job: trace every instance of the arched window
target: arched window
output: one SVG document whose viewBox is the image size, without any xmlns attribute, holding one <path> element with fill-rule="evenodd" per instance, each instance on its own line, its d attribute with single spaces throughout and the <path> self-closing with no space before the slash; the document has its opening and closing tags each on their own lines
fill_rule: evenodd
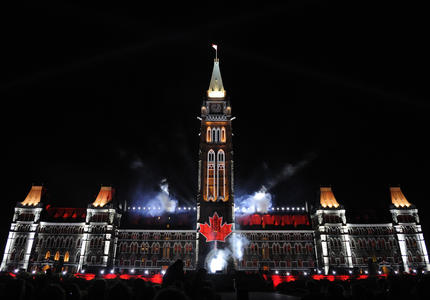
<svg viewBox="0 0 430 300">
<path fill-rule="evenodd" d="M 60 254 L 58 250 L 55 254 L 54 259 L 56 261 L 58 261 L 60 257 Z"/>
<path fill-rule="evenodd" d="M 212 142 L 211 134 L 212 130 L 211 132 L 211 127 L 207 127 L 206 136 L 206 142 L 208 143 Z"/>
<path fill-rule="evenodd" d="M 19 257 L 19 261 L 22 261 L 24 258 L 24 250 L 21 250 L 20 253 Z"/>
<path fill-rule="evenodd" d="M 142 243 L 141 246 L 141 253 L 144 254 L 148 254 L 149 247 L 148 243 Z"/>
<path fill-rule="evenodd" d="M 220 142 L 221 141 L 221 137 L 220 128 L 217 128 L 216 131 L 216 142 Z"/>
<path fill-rule="evenodd" d="M 211 135 L 211 140 L 214 144 L 216 141 L 216 129 L 214 128 L 212 128 Z"/>
<path fill-rule="evenodd" d="M 169 260 L 170 258 L 170 243 L 164 243 L 163 246 L 163 258 Z"/>
<path fill-rule="evenodd" d="M 193 250 L 193 245 L 191 243 L 187 243 L 185 247 L 186 254 L 191 254 Z"/>
<path fill-rule="evenodd" d="M 154 254 L 159 254 L 159 250 L 160 246 L 159 243 L 153 243 L 151 249 L 151 253 Z"/>
<path fill-rule="evenodd" d="M 10 257 L 11 261 L 14 261 L 16 257 L 16 249 L 13 249 L 13 250 Z"/>
<path fill-rule="evenodd" d="M 182 247 L 180 243 L 175 243 L 174 246 L 174 255 L 178 255 L 182 254 Z"/>
<path fill-rule="evenodd" d="M 137 253 L 138 251 L 138 246 L 136 242 L 133 242 L 131 245 L 131 253 Z"/>
<path fill-rule="evenodd" d="M 302 252 L 302 248 L 301 244 L 296 243 L 295 248 L 296 254 L 301 254 Z"/>
<path fill-rule="evenodd" d="M 288 254 L 287 245 L 288 244 L 284 243 L 282 249 L 283 247 L 283 253 L 284 255 Z"/>
<path fill-rule="evenodd" d="M 262 245 L 262 258 L 265 259 L 269 259 L 270 255 L 269 250 L 269 245 L 266 243 Z"/>
<path fill-rule="evenodd" d="M 313 248 L 312 244 L 307 244 L 307 250 L 308 254 L 313 254 Z"/>
<path fill-rule="evenodd" d="M 218 193 L 219 197 L 221 200 L 226 201 L 226 190 L 225 169 L 225 154 L 223 150 L 219 150 L 217 154 L 217 181 Z"/>
<path fill-rule="evenodd" d="M 67 250 L 64 256 L 64 262 L 68 262 L 69 260 L 69 253 Z"/>
<path fill-rule="evenodd" d="M 273 254 L 279 254 L 280 252 L 280 247 L 278 243 L 274 243 L 272 247 Z"/>
<path fill-rule="evenodd" d="M 226 132 L 225 127 L 222 127 L 221 130 L 221 142 L 224 143 L 226 142 Z"/>
<path fill-rule="evenodd" d="M 207 189 L 206 193 L 207 197 L 207 200 L 211 201 L 216 199 L 215 178 L 215 153 L 212 149 L 208 151 L 207 168 Z"/>
</svg>

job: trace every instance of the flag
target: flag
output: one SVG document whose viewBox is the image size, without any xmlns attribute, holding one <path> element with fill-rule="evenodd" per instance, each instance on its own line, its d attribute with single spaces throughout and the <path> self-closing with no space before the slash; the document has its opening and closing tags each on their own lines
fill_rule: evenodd
<svg viewBox="0 0 430 300">
<path fill-rule="evenodd" d="M 212 47 L 216 50 L 217 50 L 217 45 L 213 44 L 212 43 Z"/>
</svg>

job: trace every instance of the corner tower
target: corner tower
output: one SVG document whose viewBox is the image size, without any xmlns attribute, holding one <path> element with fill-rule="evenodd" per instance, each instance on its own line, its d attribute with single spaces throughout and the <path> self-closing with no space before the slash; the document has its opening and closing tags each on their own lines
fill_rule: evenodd
<svg viewBox="0 0 430 300">
<path fill-rule="evenodd" d="M 429 271 L 430 269 L 430 264 L 427 250 L 418 213 L 418 209 L 411 203 L 407 199 L 399 187 L 390 187 L 391 202 L 392 202 L 390 209 L 393 221 L 393 224 L 399 245 L 404 271 L 408 272 L 419 269 Z"/>
<path fill-rule="evenodd" d="M 209 223 L 211 218 L 216 214 L 222 218 L 222 224 L 227 223 L 234 223 L 234 204 L 233 171 L 232 124 L 231 107 L 223 85 L 218 57 L 214 61 L 212 74 L 207 94 L 201 106 L 201 121 L 199 155 L 198 189 L 197 202 L 197 207 L 198 211 L 197 218 L 199 224 Z M 204 235 L 199 234 L 198 264 L 204 267 L 204 259 L 209 252 L 214 246 L 208 242 Z M 218 243 L 216 248 L 223 248 L 225 243 Z"/>
</svg>

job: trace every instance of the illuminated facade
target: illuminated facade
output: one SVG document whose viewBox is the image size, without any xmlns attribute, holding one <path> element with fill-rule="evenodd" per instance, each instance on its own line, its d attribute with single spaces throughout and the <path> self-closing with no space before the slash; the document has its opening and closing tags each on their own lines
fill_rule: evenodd
<svg viewBox="0 0 430 300">
<path fill-rule="evenodd" d="M 328 273 L 369 272 L 369 260 L 381 271 L 430 271 L 429 259 L 421 227 L 417 208 L 407 200 L 399 187 L 390 187 L 391 204 L 387 221 L 348 223 L 347 211 L 336 198 L 331 187 L 321 187 L 319 202 L 313 210 L 309 211 L 307 205 L 300 207 L 270 207 L 266 210 L 249 213 L 234 204 L 232 109 L 222 82 L 219 60 L 215 59 L 207 96 L 201 105 L 197 203 L 194 207 L 176 207 L 174 211 L 161 213 L 157 207 L 125 206 L 116 201 L 114 191 L 111 187 L 101 187 L 97 197 L 87 208 L 60 208 L 42 204 L 44 189 L 40 186 L 33 186 L 25 200 L 16 204 L 0 270 L 11 270 L 20 269 L 40 271 L 49 268 L 73 272 L 158 272 L 179 258 L 183 260 L 186 270 L 205 266 L 205 259 L 214 248 L 221 249 L 229 247 L 229 240 L 238 236 L 246 237 L 246 241 L 241 248 L 241 258 L 232 259 L 233 268 L 244 270 L 272 270 L 276 272 L 314 272 Z"/>
</svg>

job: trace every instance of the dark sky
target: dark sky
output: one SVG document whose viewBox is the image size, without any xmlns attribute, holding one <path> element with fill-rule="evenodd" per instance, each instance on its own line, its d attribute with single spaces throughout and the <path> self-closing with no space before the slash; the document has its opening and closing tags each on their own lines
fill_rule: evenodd
<svg viewBox="0 0 430 300">
<path fill-rule="evenodd" d="M 4 11 L 0 84 L 3 173 L 6 177 L 3 182 L 1 230 L 1 245 L 5 240 L 15 203 L 24 199 L 32 183 L 46 185 L 48 199 L 53 205 L 83 207 L 93 201 L 101 184 L 111 184 L 117 188 L 117 199 L 130 201 L 157 190 L 161 179 L 166 178 L 174 195 L 182 203 L 193 203 L 196 194 L 199 120 L 200 105 L 209 83 L 214 53 L 209 44 L 218 43 L 223 82 L 231 101 L 234 115 L 234 136 L 236 196 L 254 192 L 271 181 L 277 183 L 271 190 L 276 204 L 291 205 L 315 202 L 319 185 L 331 184 L 340 203 L 350 210 L 369 209 L 388 210 L 390 184 L 400 184 L 408 200 L 418 206 L 428 238 L 430 229 L 430 219 L 425 216 L 430 147 L 428 143 L 429 77 L 428 16 L 424 8 L 408 6 L 373 6 L 360 1 L 300 1 L 263 6 L 242 0 L 233 7 L 229 2 L 215 1 L 188 8 L 183 2 L 174 5 L 164 2 L 152 7 L 142 0 L 139 5 L 119 3 L 94 5 L 53 3 L 21 4 Z"/>
</svg>

